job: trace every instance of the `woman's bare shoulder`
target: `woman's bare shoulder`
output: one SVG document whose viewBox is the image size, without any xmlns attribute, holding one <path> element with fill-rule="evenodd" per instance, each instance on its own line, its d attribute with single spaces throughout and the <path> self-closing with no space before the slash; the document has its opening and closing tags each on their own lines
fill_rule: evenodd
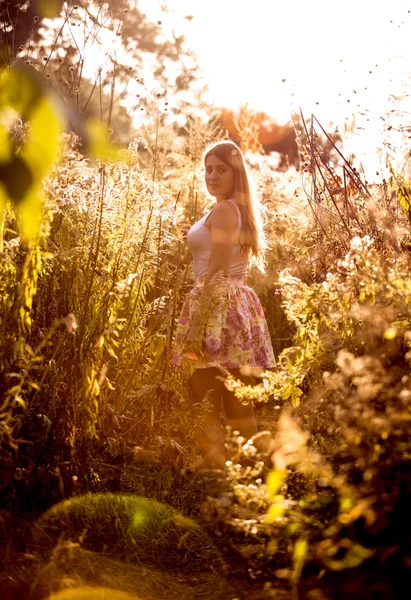
<svg viewBox="0 0 411 600">
<path fill-rule="evenodd" d="M 227 229 L 236 228 L 238 218 L 236 209 L 232 206 L 231 202 L 226 201 L 222 201 L 217 203 L 212 212 L 210 216 L 210 221 L 212 226 L 222 227 Z"/>
</svg>

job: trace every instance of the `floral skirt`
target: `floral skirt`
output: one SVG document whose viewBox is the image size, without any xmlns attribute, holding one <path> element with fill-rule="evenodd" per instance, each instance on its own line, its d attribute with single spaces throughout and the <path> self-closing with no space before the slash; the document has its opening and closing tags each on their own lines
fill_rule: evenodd
<svg viewBox="0 0 411 600">
<path fill-rule="evenodd" d="M 260 302 L 254 290 L 248 286 L 246 278 L 226 278 L 213 286 L 211 305 L 203 319 L 204 323 L 194 351 L 192 344 L 186 341 L 194 318 L 198 313 L 205 277 L 197 279 L 194 288 L 186 295 L 177 326 L 171 360 L 171 371 L 190 374 L 197 368 L 221 367 L 229 369 L 244 366 L 257 367 L 267 369 L 275 366 L 275 359 L 266 319 Z"/>
</svg>

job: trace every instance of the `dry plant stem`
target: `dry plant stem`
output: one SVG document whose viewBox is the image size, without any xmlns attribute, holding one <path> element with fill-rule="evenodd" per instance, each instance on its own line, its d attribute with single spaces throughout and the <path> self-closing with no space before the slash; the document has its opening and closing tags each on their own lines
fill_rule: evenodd
<svg viewBox="0 0 411 600">
<path fill-rule="evenodd" d="M 70 29 L 71 36 L 74 43 L 77 49 L 79 56 L 79 63 L 77 64 L 76 71 L 73 77 L 69 92 L 71 95 L 72 90 L 78 76 L 79 85 L 75 87 L 79 87 L 81 81 L 85 59 L 83 56 L 86 50 L 86 47 L 90 37 L 96 24 L 99 24 L 98 30 L 101 30 L 103 26 L 97 22 L 103 7 L 103 3 L 101 3 L 97 15 L 96 20 L 90 29 L 86 34 L 84 21 L 84 33 L 83 54 L 77 43 Z M 76 93 L 77 110 L 79 110 L 79 92 Z M 97 32 L 96 32 L 94 39 L 96 41 Z M 101 74 L 101 68 L 100 71 Z"/>
<path fill-rule="evenodd" d="M 100 70 L 99 79 L 99 97 L 100 115 L 100 119 L 103 123 L 103 111 L 104 113 L 103 104 L 103 91 L 102 78 L 102 74 Z"/>
<path fill-rule="evenodd" d="M 127 225 L 128 221 L 127 216 L 130 209 L 130 204 L 129 200 L 130 196 L 130 171 L 128 171 L 127 181 L 126 200 L 126 204 L 124 212 L 123 222 L 126 224 L 123 229 L 123 233 L 122 235 L 117 253 L 115 264 L 112 277 L 113 282 L 117 282 L 117 277 L 120 267 L 120 263 L 122 256 L 125 244 L 126 237 L 129 230 L 129 225 Z M 132 288 L 132 283 L 131 285 L 130 293 Z"/>
<path fill-rule="evenodd" d="M 4 233 L 5 221 L 7 212 L 6 207 L 3 207 L 0 211 L 0 253 L 3 253 L 4 249 Z"/>
<path fill-rule="evenodd" d="M 334 198 L 334 194 L 330 188 L 326 178 L 323 172 L 324 168 L 337 185 L 339 185 L 334 173 L 322 160 L 314 143 L 314 117 L 312 114 L 310 133 L 308 131 L 303 119 L 303 122 L 307 137 L 309 141 L 310 152 L 312 165 L 311 170 L 313 178 L 313 182 L 316 202 L 318 188 L 315 175 L 317 169 L 320 173 L 321 178 L 331 200 L 347 232 L 351 235 L 351 231 L 338 206 Z M 344 178 L 344 187 L 345 197 L 347 197 L 346 178 L 346 165 L 343 166 Z M 316 212 L 314 207 L 310 202 L 310 206 L 315 215 L 317 222 L 322 222 Z M 347 246 L 345 242 L 338 233 L 337 234 L 342 245 L 347 252 Z M 335 149 L 338 150 L 327 135 L 326 137 Z M 355 218 L 358 224 L 360 223 L 355 211 L 350 210 L 355 213 Z M 345 204 L 347 213 L 348 215 L 348 199 Z M 325 234 L 324 228 L 321 223 L 321 227 Z M 349 166 L 345 159 L 344 162 Z M 326 234 L 330 242 L 331 241 Z M 355 178 L 358 179 L 357 175 Z"/>
<path fill-rule="evenodd" d="M 81 51 L 74 37 L 71 32 L 72 39 L 77 49 L 79 56 L 79 62 L 77 63 L 75 72 L 72 76 L 72 81 L 69 90 L 68 94 L 71 95 L 74 86 L 77 80 L 77 76 L 79 82 L 81 81 L 82 65 L 83 62 L 84 64 L 84 59 L 82 58 Z M 77 103 L 77 110 L 78 108 L 78 101 Z"/>
<path fill-rule="evenodd" d="M 356 210 L 354 205 L 349 201 L 347 191 L 347 170 L 345 164 L 343 167 L 343 177 L 344 187 L 343 187 L 346 206 L 349 207 L 349 208 L 352 213 L 353 214 L 358 226 L 361 227 L 361 224 L 358 218 L 357 214 L 357 210 Z"/>
<path fill-rule="evenodd" d="M 158 107 L 157 105 L 156 121 L 156 125 L 155 142 L 153 158 L 153 168 L 152 179 L 154 183 L 156 176 L 157 161 L 158 155 L 158 147 L 159 125 L 159 112 Z"/>
<path fill-rule="evenodd" d="M 137 310 L 138 302 L 140 298 L 140 294 L 144 278 L 146 271 L 144 265 L 142 271 L 140 278 L 135 300 L 134 301 L 133 308 L 124 332 L 123 343 L 120 347 L 122 347 L 127 337 L 127 335 L 132 325 Z M 129 299 L 131 298 L 132 287 L 130 290 Z M 134 283 L 134 279 L 132 283 Z"/>
<path fill-rule="evenodd" d="M 114 102 L 114 96 L 116 77 L 116 72 L 115 65 L 113 65 L 113 73 L 111 85 L 110 96 L 109 112 L 107 122 L 107 136 L 109 135 L 110 125 L 111 125 L 112 113 Z"/>
<path fill-rule="evenodd" d="M 128 392 L 130 391 L 133 380 L 138 369 L 140 368 L 139 361 L 142 355 L 146 348 L 147 343 L 151 336 L 153 328 L 151 324 L 147 328 L 146 333 L 141 343 L 139 350 L 136 355 L 132 358 L 133 367 L 128 378 L 125 383 L 123 388 L 123 392 L 121 395 L 120 400 L 124 401 L 127 397 Z"/>
<path fill-rule="evenodd" d="M 312 202 L 312 198 L 305 189 L 304 184 L 302 189 L 304 189 L 311 209 L 313 213 L 315 219 L 317 223 L 330 243 L 331 241 L 327 231 L 323 225 L 319 216 L 316 211 Z M 314 192 L 314 201 L 318 204 L 317 193 L 316 178 L 315 169 L 311 167 L 311 172 L 313 180 Z M 303 115 L 300 108 L 302 120 L 303 125 L 308 139 L 309 139 L 310 135 L 307 129 Z M 312 157 L 311 160 L 312 163 Z"/>
<path fill-rule="evenodd" d="M 156 272 L 153 286 L 154 290 L 155 292 L 156 290 L 158 285 L 159 277 L 160 279 L 161 259 L 162 237 L 163 232 L 162 223 L 162 218 L 160 215 L 159 224 L 157 250 Z M 151 318 L 153 315 L 153 313 L 151 313 Z"/>
<path fill-rule="evenodd" d="M 323 225 L 320 218 L 315 209 L 313 203 L 312 198 L 308 193 L 306 190 L 305 192 L 307 195 L 308 202 L 311 209 L 313 213 L 315 219 L 318 225 L 330 243 L 331 243 L 331 239 L 329 236 L 327 231 Z M 314 188 L 314 192 L 316 196 L 316 188 Z"/>
<path fill-rule="evenodd" d="M 80 88 L 80 83 L 82 79 L 83 69 L 85 61 L 85 59 L 81 57 L 80 64 L 80 68 L 78 78 L 78 84 L 76 87 L 76 106 L 78 112 L 79 110 Z"/>
<path fill-rule="evenodd" d="M 9 52 L 9 46 L 7 42 L 7 36 L 8 32 L 6 30 L 5 24 L 8 20 L 10 23 L 10 18 L 5 18 L 4 15 L 5 11 L 3 3 L 1 3 L 1 10 L 3 14 L 3 20 L 2 18 L 3 27 L 3 32 L 4 38 L 6 42 L 3 46 L 6 50 L 7 54 L 7 58 L 6 63 L 9 68 L 11 65 L 11 58 Z M 14 26 L 12 30 L 13 31 L 13 35 L 12 42 L 11 46 L 14 53 Z M 7 4 L 6 6 L 6 10 L 8 15 L 9 15 L 8 6 Z"/>
<path fill-rule="evenodd" d="M 175 282 L 172 297 L 172 308 L 170 317 L 168 323 L 168 334 L 166 356 L 162 373 L 162 382 L 168 379 L 169 371 L 172 341 L 174 332 L 174 327 L 176 319 L 177 305 L 177 300 L 180 294 L 180 290 L 186 279 L 188 269 L 188 265 L 186 266 L 183 277 L 182 284 L 180 285 L 178 276 L 180 264 L 182 243 L 180 242 L 178 247 L 177 268 L 177 273 L 175 277 Z"/>
<path fill-rule="evenodd" d="M 95 273 L 100 248 L 103 212 L 104 206 L 105 184 L 105 166 L 100 166 L 100 182 L 101 186 L 99 215 L 97 225 L 94 230 L 89 253 L 86 271 L 90 273 L 89 281 L 86 294 L 79 332 L 79 338 L 78 345 L 79 351 L 81 354 L 85 330 L 86 320 Z M 94 259 L 92 267 L 91 265 L 91 261 L 93 254 L 94 244 L 96 241 L 96 248 L 94 254 Z"/>
<path fill-rule="evenodd" d="M 55 39 L 46 60 L 42 70 L 43 74 L 50 60 L 52 55 L 56 48 L 59 39 L 61 35 L 63 30 L 72 14 L 73 10 L 73 8 L 70 13 L 67 14 L 65 18 L 61 27 L 56 35 Z"/>
<path fill-rule="evenodd" d="M 194 198 L 193 220 L 195 223 L 197 216 L 198 198 L 198 193 L 196 190 Z"/>
<path fill-rule="evenodd" d="M 139 361 L 142 354 L 151 335 L 153 327 L 153 318 L 152 320 L 153 314 L 152 312 L 149 318 L 149 323 L 144 338 L 141 343 L 138 353 L 133 358 L 133 367 L 124 387 L 122 396 L 120 397 L 124 400 L 127 396 L 132 384 L 132 382 L 139 366 Z M 159 230 L 159 234 L 157 250 L 157 257 L 156 274 L 153 288 L 156 289 L 159 276 L 159 271 L 161 266 L 160 259 L 161 241 L 162 225 L 162 221 L 160 217 Z M 137 307 L 137 300 L 136 298 L 134 309 Z M 134 315 L 134 311 L 132 317 L 129 322 L 131 327 L 131 322 Z M 142 284 L 142 276 L 139 283 Z"/>
<path fill-rule="evenodd" d="M 139 285 L 136 297 L 134 303 L 131 315 L 126 326 L 124 334 L 124 341 L 127 337 L 127 335 L 132 325 L 135 316 L 141 289 L 145 272 L 145 267 L 143 264 L 141 275 L 139 281 Z M 150 224 L 151 222 L 153 211 L 153 207 L 151 206 L 145 230 L 142 241 L 140 247 L 135 268 L 136 272 L 139 269 L 142 255 L 148 237 Z M 134 280 L 133 280 L 130 291 L 129 302 L 131 298 L 131 293 L 133 288 Z"/>
<path fill-rule="evenodd" d="M 321 168 L 319 161 L 315 155 L 313 150 L 313 157 L 324 184 L 328 192 L 332 202 L 345 228 L 348 234 L 352 234 L 351 233 L 350 229 L 343 216 L 336 202 L 335 201 L 334 196 L 331 191 Z M 344 247 L 347 252 L 349 249 L 341 237 L 340 240 Z M 323 166 L 327 169 L 327 167 Z"/>
<path fill-rule="evenodd" d="M 348 162 L 343 155 L 332 141 L 324 129 L 315 116 L 312 117 L 317 123 L 324 134 L 335 150 L 340 156 L 350 172 L 352 173 L 359 189 L 369 197 L 371 196 L 368 190 L 361 180 L 359 176 L 354 172 L 351 166 Z"/>
<path fill-rule="evenodd" d="M 313 122 L 313 115 L 311 118 L 311 124 L 309 140 L 310 149 L 312 158 L 318 170 L 326 188 L 329 193 L 331 199 L 337 212 L 341 219 L 348 233 L 350 233 L 350 230 L 344 219 L 342 214 L 338 207 L 330 190 L 327 182 L 323 174 L 322 170 L 320 166 L 320 162 L 316 155 L 316 149 L 314 145 L 313 138 L 314 133 Z M 346 245 L 342 239 L 340 239 L 344 246 L 347 251 Z M 329 171 L 328 167 L 323 164 L 324 168 Z"/>
<path fill-rule="evenodd" d="M 97 75 L 94 81 L 93 86 L 87 99 L 82 109 L 83 114 L 84 114 L 95 92 L 99 78 L 101 78 L 102 67 L 100 67 L 97 73 Z"/>
<path fill-rule="evenodd" d="M 174 330 L 176 315 L 177 299 L 179 295 L 181 286 L 179 284 L 180 263 L 182 250 L 182 243 L 178 242 L 178 252 L 177 257 L 176 274 L 174 278 L 173 294 L 171 296 L 171 305 L 169 304 L 169 314 L 167 332 L 166 356 L 162 372 L 162 382 L 168 378 L 169 370 L 169 365 L 171 353 L 171 347 Z M 182 192 L 180 190 L 177 195 L 173 210 L 174 215 Z M 184 274 L 182 284 L 184 284 L 189 266 L 187 265 Z M 166 399 L 168 403 L 168 389 L 166 392 Z M 170 306 L 172 307 L 170 312 Z"/>
<path fill-rule="evenodd" d="M 51 357 L 48 361 L 47 365 L 38 384 L 38 388 L 35 392 L 31 401 L 34 402 L 49 372 L 52 368 L 54 363 L 54 359 L 58 356 L 66 336 L 62 336 L 59 340 L 55 348 Z M 40 356 L 40 351 L 44 348 L 46 344 L 51 338 L 57 328 L 61 324 L 61 320 L 55 320 L 47 334 L 35 351 L 35 356 Z"/>
<path fill-rule="evenodd" d="M 10 411 L 10 407 L 16 397 L 22 396 L 25 388 L 34 390 L 34 394 L 31 399 L 31 403 L 33 404 L 42 385 L 50 369 L 54 359 L 61 348 L 64 337 L 61 338 L 58 343 L 51 359 L 39 383 L 34 386 L 34 382 L 30 382 L 30 371 L 34 363 L 37 363 L 36 359 L 40 357 L 40 354 L 56 331 L 57 327 L 62 323 L 58 319 L 53 322 L 52 326 L 45 337 L 32 354 L 28 363 L 26 363 L 25 368 L 21 369 L 20 373 L 9 373 L 8 377 L 18 377 L 19 382 L 7 390 L 4 400 L 0 408 L 2 421 L 5 422 L 5 414 Z M 10 437 L 9 443 L 11 447 L 17 450 L 17 444 L 18 440 L 13 441 Z M 14 417 L 10 417 L 9 421 L 11 425 L 14 421 Z"/>
</svg>

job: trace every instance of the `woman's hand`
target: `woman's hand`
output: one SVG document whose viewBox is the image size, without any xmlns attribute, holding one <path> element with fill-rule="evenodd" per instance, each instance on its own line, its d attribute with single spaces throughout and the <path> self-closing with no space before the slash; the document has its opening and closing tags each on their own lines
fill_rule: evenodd
<svg viewBox="0 0 411 600">
<path fill-rule="evenodd" d="M 181 230 L 180 230 L 184 241 L 185 239 L 186 241 L 188 232 L 191 227 L 191 225 L 189 224 L 184 224 L 181 226 Z"/>
<path fill-rule="evenodd" d="M 187 336 L 185 343 L 183 356 L 188 359 L 193 360 L 197 360 L 201 357 L 202 353 L 202 336 L 201 334 L 202 330 L 201 326 L 197 323 L 193 323 Z"/>
<path fill-rule="evenodd" d="M 201 335 L 202 329 L 201 323 L 195 322 L 194 322 L 191 327 L 188 333 L 186 340 L 187 343 L 190 343 L 198 341 L 201 339 Z"/>
</svg>

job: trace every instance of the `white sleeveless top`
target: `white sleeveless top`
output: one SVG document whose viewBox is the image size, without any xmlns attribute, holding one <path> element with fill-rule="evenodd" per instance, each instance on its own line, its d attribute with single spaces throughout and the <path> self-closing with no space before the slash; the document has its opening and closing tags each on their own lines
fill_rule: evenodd
<svg viewBox="0 0 411 600">
<path fill-rule="evenodd" d="M 194 269 L 194 274 L 196 278 L 207 275 L 209 259 L 210 259 L 212 242 L 211 241 L 211 232 L 205 224 L 212 211 L 211 210 L 192 226 L 188 232 L 187 238 L 187 242 L 193 257 Z M 242 253 L 239 243 L 233 245 L 229 268 L 228 277 L 238 277 L 247 276 L 249 263 L 248 253 Z M 237 210 L 238 218 L 237 229 L 240 233 L 242 223 L 240 211 L 236 203 L 232 200 L 223 200 L 229 203 Z"/>
</svg>

